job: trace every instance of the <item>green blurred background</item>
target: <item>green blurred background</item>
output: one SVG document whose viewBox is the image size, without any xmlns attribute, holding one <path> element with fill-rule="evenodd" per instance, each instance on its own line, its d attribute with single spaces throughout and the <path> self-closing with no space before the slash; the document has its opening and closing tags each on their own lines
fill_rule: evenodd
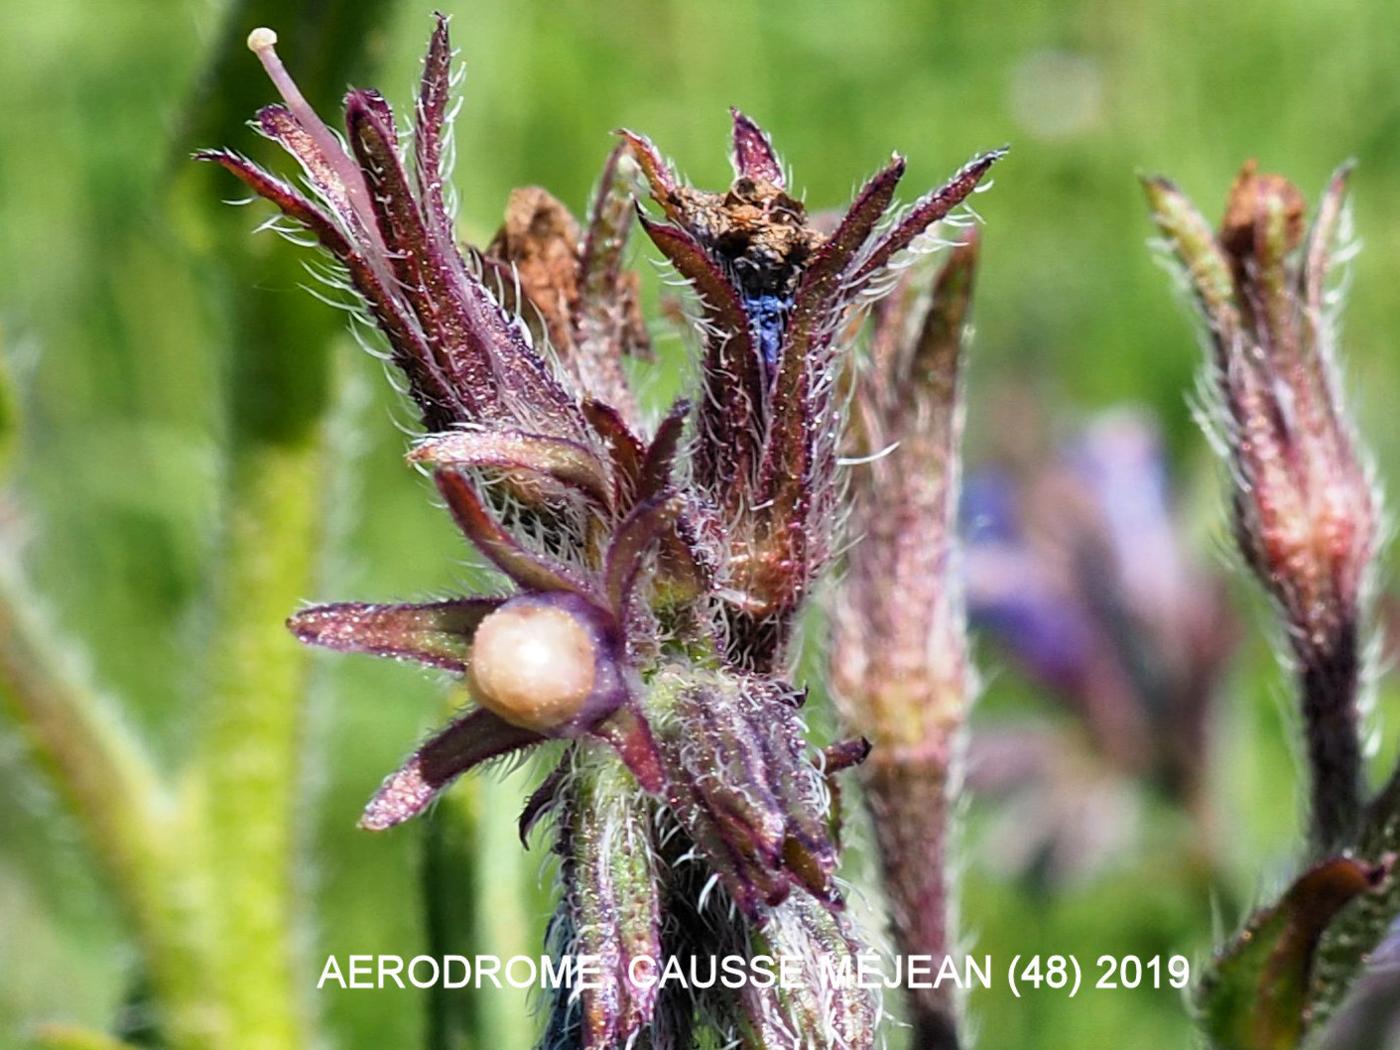
<svg viewBox="0 0 1400 1050">
<path fill-rule="evenodd" d="M 1400 6 L 1380 0 L 1245 0 L 1230 5 L 1076 0 L 742 4 L 653 0 L 604 3 L 446 3 L 467 73 L 455 175 L 463 236 L 479 244 L 491 235 L 510 187 L 540 183 L 580 210 L 617 125 L 648 132 L 699 185 L 726 181 L 727 105 L 738 104 L 769 127 L 811 205 L 837 205 L 894 147 L 909 156 L 908 192 L 937 182 L 980 147 L 1014 146 L 976 206 L 987 222 L 969 415 L 971 458 L 1007 420 L 979 413 L 978 394 L 1012 378 L 1031 384 L 1057 432 L 1094 409 L 1132 401 L 1161 417 L 1203 559 L 1220 549 L 1214 476 L 1186 403 L 1198 361 L 1191 327 L 1144 243 L 1149 231 L 1134 171 L 1170 173 L 1213 215 L 1239 162 L 1253 155 L 1315 194 L 1336 162 L 1355 155 L 1354 206 L 1365 249 L 1354 268 L 1345 339 L 1354 407 L 1383 477 L 1400 478 L 1399 364 L 1392 336 L 1400 311 Z M 0 510 L 65 645 L 171 769 L 209 712 L 206 656 L 220 644 L 207 581 L 217 576 L 230 444 L 250 429 L 273 435 L 326 426 L 329 452 L 299 483 L 325 517 L 307 598 L 390 598 L 442 593 L 470 579 L 464 548 L 402 457 L 407 411 L 327 309 L 301 290 L 295 250 L 271 235 L 246 236 L 267 212 L 222 206 L 238 189 L 184 159 L 194 145 L 255 146 L 241 120 L 274 94 L 240 40 L 258 20 L 278 27 L 294 74 L 319 61 L 378 85 L 403 111 L 431 23 L 425 3 L 359 4 L 329 41 L 341 57 L 297 53 L 297 30 L 334 4 L 0 2 L 0 349 L 22 412 L 14 475 Z M 353 830 L 360 803 L 444 709 L 442 685 L 404 667 L 356 657 L 315 660 L 299 796 L 307 994 L 334 1046 L 418 1047 L 427 1005 L 422 993 L 312 991 L 326 952 L 411 954 L 424 948 L 420 824 L 380 837 Z M 0 1045 L 18 1045 L 28 1024 L 51 1018 L 107 1027 L 129 993 L 135 959 L 99 868 L 9 722 L 0 725 Z M 1050 889 L 1006 870 L 980 845 L 995 816 L 973 802 L 961 894 L 969 939 L 1002 962 L 1018 951 L 1203 955 L 1212 939 L 1213 892 L 1179 862 L 1182 817 L 1143 791 L 1132 841 L 1086 875 Z M 1251 630 L 1219 715 L 1213 784 L 1225 846 L 1216 897 L 1236 903 L 1263 899 L 1291 870 L 1299 813 L 1282 684 L 1262 629 Z M 1014 1001 L 1002 986 L 970 1000 L 985 1047 L 1185 1046 L 1190 1028 L 1176 992 L 1046 993 Z M 511 824 L 528 781 L 517 773 L 466 786 L 484 844 L 473 951 L 534 951 L 549 906 L 542 848 L 521 854 Z M 983 719 L 1063 717 L 986 651 Z M 1383 681 L 1375 721 L 1393 752 L 1400 697 Z M 658 326 L 663 397 L 684 346 Z M 1236 586 L 1248 625 L 1263 628 L 1261 602 Z M 528 1043 L 531 1024 L 503 1021 L 510 1047 Z M 509 1018 L 522 1004 L 504 992 L 490 1008 Z M 333 93 L 312 100 L 332 115 Z"/>
</svg>

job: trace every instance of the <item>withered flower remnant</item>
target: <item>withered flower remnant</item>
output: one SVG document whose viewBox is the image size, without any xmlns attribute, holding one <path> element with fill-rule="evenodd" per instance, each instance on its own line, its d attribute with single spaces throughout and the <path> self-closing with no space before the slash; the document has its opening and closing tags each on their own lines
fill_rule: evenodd
<svg viewBox="0 0 1400 1050">
<path fill-rule="evenodd" d="M 930 230 L 970 195 L 1005 150 L 985 152 L 903 212 L 891 212 L 895 191 L 905 166 L 898 154 L 866 184 L 828 235 L 819 230 L 787 188 L 783 170 L 766 135 L 751 120 L 735 109 L 731 157 L 736 179 L 724 194 L 697 190 L 683 184 L 649 139 L 623 131 L 666 222 L 640 218 L 646 233 L 700 296 L 703 348 L 692 481 L 716 516 L 708 525 L 725 555 L 719 562 L 730 661 L 762 672 L 784 667 L 792 624 L 813 583 L 832 557 L 838 513 L 837 465 L 842 406 L 838 387 L 845 345 L 838 337 L 856 309 L 887 293 L 898 268 L 927 243 Z"/>
<path fill-rule="evenodd" d="M 1029 442 L 1021 433 L 969 477 L 962 509 L 968 613 L 973 630 L 998 644 L 1034 683 L 1062 699 L 1083 723 L 1093 748 L 1121 773 L 1152 777 L 1205 821 L 1207 805 L 1204 790 L 1211 704 L 1233 652 L 1237 631 L 1226 602 L 1223 581 L 1193 560 L 1156 421 L 1135 409 L 1119 408 L 1100 413 L 1058 448 L 1032 427 Z"/>
<path fill-rule="evenodd" d="M 543 189 L 532 187 L 514 190 L 507 203 L 504 222 L 486 251 L 486 260 L 501 268 L 502 304 L 521 312 L 537 340 L 546 339 L 582 394 L 613 407 L 628 421 L 635 421 L 637 408 L 622 365 L 623 356 L 649 357 L 649 338 L 639 305 L 639 274 L 621 267 L 633 216 L 632 184 L 634 165 L 621 144 L 610 154 L 599 181 L 587 231 L 582 232 L 567 207 Z M 513 281 L 519 280 L 519 297 Z"/>
</svg>

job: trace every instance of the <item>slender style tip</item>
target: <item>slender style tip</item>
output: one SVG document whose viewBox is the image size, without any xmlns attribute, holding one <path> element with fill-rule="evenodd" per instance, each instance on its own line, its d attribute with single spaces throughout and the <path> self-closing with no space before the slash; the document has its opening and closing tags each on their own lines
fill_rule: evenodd
<svg viewBox="0 0 1400 1050">
<path fill-rule="evenodd" d="M 257 27 L 250 32 L 246 41 L 248 49 L 255 53 L 260 53 L 274 48 L 278 41 L 278 34 L 273 30 L 266 27 Z"/>
</svg>

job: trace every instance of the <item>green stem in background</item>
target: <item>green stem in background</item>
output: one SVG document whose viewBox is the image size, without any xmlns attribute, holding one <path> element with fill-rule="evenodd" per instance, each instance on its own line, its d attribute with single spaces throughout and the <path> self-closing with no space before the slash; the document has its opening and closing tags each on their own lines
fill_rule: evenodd
<svg viewBox="0 0 1400 1050">
<path fill-rule="evenodd" d="M 180 835 L 184 815 L 163 789 L 145 751 L 104 698 L 89 688 L 70 667 L 52 629 L 40 622 L 13 566 L 0 564 L 0 698 L 30 742 L 80 822 L 97 858 L 103 863 L 140 946 L 170 1046 L 195 1048 L 207 1046 L 220 1030 L 205 953 L 210 945 L 192 918 L 198 907 L 198 878 Z"/>
<path fill-rule="evenodd" d="M 94 1030 L 69 1025 L 48 1024 L 38 1027 L 28 1041 L 37 1050 L 140 1050 L 135 1045 Z"/>
<path fill-rule="evenodd" d="M 78 820 L 97 859 L 105 866 L 140 946 L 170 1047 L 206 1047 L 220 1032 L 205 953 L 210 944 L 193 918 L 198 908 L 199 879 L 179 834 L 185 815 L 164 788 L 146 750 L 107 699 L 84 680 L 54 627 L 41 619 L 39 602 L 26 588 L 18 564 L 0 558 L 0 705 L 15 720 Z M 0 481 L 7 465 L 3 455 L 15 443 L 18 419 L 4 373 L 0 371 Z M 60 1027 L 41 1030 L 42 1045 L 85 1045 L 53 1041 L 74 1031 Z"/>
<path fill-rule="evenodd" d="M 473 778 L 457 784 L 436 806 L 425 831 L 422 875 L 428 950 L 433 956 L 490 954 L 505 958 L 515 955 L 538 956 L 538 946 L 532 932 L 536 926 L 526 906 L 527 862 L 522 859 L 515 822 L 521 790 L 519 774 L 506 778 Z M 447 988 L 429 990 L 426 1050 L 528 1050 L 533 1044 L 527 993 L 514 989 Z"/>
<path fill-rule="evenodd" d="M 538 862 L 520 850 L 517 822 L 521 799 L 530 789 L 523 769 L 508 776 L 477 777 L 475 784 L 479 802 L 476 857 L 486 861 L 475 902 L 476 926 L 481 938 L 477 949 L 507 958 L 514 955 L 538 956 L 540 948 L 534 920 L 527 907 L 524 889 L 530 884 L 530 868 Z M 481 998 L 481 1050 L 527 1050 L 534 1045 L 528 992 L 522 989 L 492 989 Z"/>
<path fill-rule="evenodd" d="M 529 766 L 505 777 L 465 778 L 441 796 L 427 820 L 423 838 L 422 883 L 427 951 L 431 956 L 491 954 L 504 959 L 514 955 L 538 956 L 539 950 L 529 904 L 527 860 L 521 855 L 517 816 Z M 425 1050 L 527 1050 L 534 1045 L 526 992 L 489 986 L 454 989 L 437 986 L 428 991 Z"/>
<path fill-rule="evenodd" d="M 299 287 L 306 280 L 290 250 L 277 253 L 271 284 L 280 294 L 249 297 L 248 288 L 268 286 L 268 258 L 255 259 L 246 214 L 214 205 L 200 208 L 218 252 L 216 279 L 234 298 L 226 387 L 228 443 L 223 545 L 219 555 L 207 655 L 209 724 L 199 759 L 190 768 L 204 806 L 221 989 L 236 1047 L 295 1050 L 311 1043 L 307 992 L 315 982 L 299 975 L 296 955 L 301 936 L 294 878 L 298 857 L 296 820 L 307 690 L 306 657 L 284 628 L 284 620 L 314 588 L 327 465 L 321 430 L 331 390 L 330 351 L 342 328 L 336 317 L 308 310 Z M 365 43 L 393 5 L 344 1 L 294 5 L 254 0 L 231 7 L 221 43 L 181 140 L 183 148 L 245 139 L 244 115 L 266 100 L 266 87 L 241 42 L 251 27 L 269 23 L 283 29 L 288 55 L 312 101 L 322 101 L 360 71 Z M 218 202 L 207 175 L 191 175 L 202 201 Z"/>
<path fill-rule="evenodd" d="M 423 828 L 422 886 L 428 954 L 440 959 L 450 954 L 468 954 L 482 943 L 477 930 L 476 901 L 480 898 L 482 873 L 476 861 L 482 850 L 479 840 L 481 780 L 470 779 L 455 786 L 441 798 Z M 487 1046 L 481 1030 L 481 992 L 471 987 L 451 991 L 438 984 L 428 991 L 425 1050 L 474 1050 Z"/>
<path fill-rule="evenodd" d="M 283 618 L 311 588 L 318 534 L 321 457 L 316 442 L 300 445 L 267 445 L 238 453 L 232 467 L 222 581 L 210 651 L 210 718 L 203 759 L 194 767 L 202 778 L 222 986 L 240 1047 L 300 1047 L 306 1045 L 307 1020 L 294 961 L 299 909 L 294 898 L 295 828 L 306 676 L 305 660 L 283 627 Z"/>
<path fill-rule="evenodd" d="M 4 477 L 10 465 L 18 432 L 18 421 L 17 400 L 4 356 L 3 333 L 0 330 L 0 480 Z"/>
</svg>

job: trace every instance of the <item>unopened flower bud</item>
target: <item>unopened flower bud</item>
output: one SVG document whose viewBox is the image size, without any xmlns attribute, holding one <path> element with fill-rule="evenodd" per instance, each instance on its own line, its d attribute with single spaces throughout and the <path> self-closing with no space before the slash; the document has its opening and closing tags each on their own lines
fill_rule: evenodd
<svg viewBox="0 0 1400 1050">
<path fill-rule="evenodd" d="M 948 844 L 953 795 L 958 781 L 958 743 L 973 687 L 956 565 L 958 553 L 954 523 L 959 494 L 962 360 L 978 247 L 972 234 L 954 248 L 927 291 L 911 272 L 875 313 L 870 367 L 855 380 L 851 453 L 868 460 L 852 476 L 851 548 L 834 616 L 831 668 L 832 689 L 847 727 L 869 738 L 872 752 L 861 770 L 867 807 L 871 813 L 894 941 L 900 953 L 943 958 L 953 950 Z M 917 1047 L 944 1045 L 956 1026 L 956 1004 L 947 989 L 910 989 L 909 1006 Z"/>
<path fill-rule="evenodd" d="M 840 898 L 832 880 L 837 859 L 826 821 L 827 803 L 819 771 L 806 757 L 793 715 L 795 695 L 770 678 L 666 673 L 656 676 L 646 705 L 666 772 L 668 801 L 673 812 L 709 861 L 730 896 L 744 914 L 755 917 L 761 904 L 777 905 L 799 886 L 829 906 L 840 907 Z"/>
<path fill-rule="evenodd" d="M 1218 397 L 1212 421 L 1229 462 L 1236 539 L 1247 564 L 1279 606 L 1297 662 L 1313 779 L 1312 818 L 1315 844 L 1328 853 L 1347 842 L 1360 813 L 1361 761 L 1357 707 L 1365 594 L 1377 544 L 1378 504 L 1336 382 L 1335 319 L 1327 294 L 1338 243 L 1344 236 L 1346 167 L 1334 174 L 1309 234 L 1304 235 L 1302 195 L 1282 177 L 1258 173 L 1251 161 L 1232 186 L 1222 227 L 1217 235 L 1175 186 L 1160 177 L 1144 181 L 1157 223 L 1183 267 L 1208 327 L 1213 350 L 1210 379 Z"/>
<path fill-rule="evenodd" d="M 744 1046 L 768 1048 L 819 1048 L 823 1050 L 868 1050 L 879 1042 L 877 1032 L 882 1007 L 877 993 L 865 981 L 845 979 L 847 974 L 858 973 L 864 948 L 848 916 L 825 909 L 811 897 L 798 894 L 765 913 L 761 926 L 748 931 L 748 951 L 795 963 L 796 978 L 787 983 L 750 982 L 739 992 L 736 1022 Z M 924 1048 L 931 1044 L 916 1042 L 909 1045 Z"/>
<path fill-rule="evenodd" d="M 632 776 L 604 748 L 585 744 L 575 754 L 559 828 L 569 941 L 560 946 L 564 953 L 598 960 L 598 979 L 578 991 L 582 1046 L 588 1050 L 631 1045 L 652 1023 L 659 993 L 655 982 L 645 980 L 649 967 L 659 966 L 663 957 L 661 872 L 653 841 L 655 810 Z"/>
</svg>

